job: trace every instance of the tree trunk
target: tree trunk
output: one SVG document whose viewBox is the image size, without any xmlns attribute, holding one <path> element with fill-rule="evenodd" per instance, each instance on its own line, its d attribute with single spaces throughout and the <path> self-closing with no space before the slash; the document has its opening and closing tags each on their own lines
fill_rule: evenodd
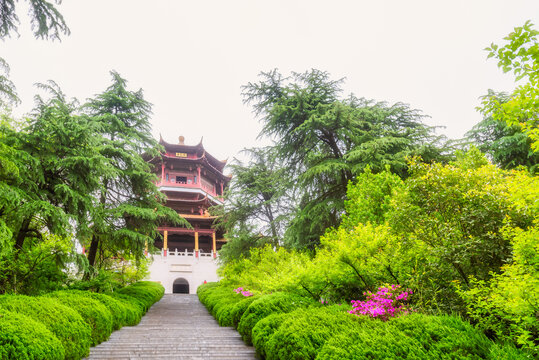
<svg viewBox="0 0 539 360">
<path fill-rule="evenodd" d="M 30 223 L 31 219 L 30 217 L 23 220 L 23 221 L 16 237 L 16 240 L 14 245 L 15 249 L 15 260 L 16 258 L 17 260 L 19 251 L 22 249 L 28 230 Z"/>
<path fill-rule="evenodd" d="M 92 239 L 90 247 L 88 254 L 88 257 L 89 265 L 93 267 L 95 263 L 97 252 L 99 244 L 99 241 L 96 235 L 94 234 L 92 237 Z"/>
</svg>

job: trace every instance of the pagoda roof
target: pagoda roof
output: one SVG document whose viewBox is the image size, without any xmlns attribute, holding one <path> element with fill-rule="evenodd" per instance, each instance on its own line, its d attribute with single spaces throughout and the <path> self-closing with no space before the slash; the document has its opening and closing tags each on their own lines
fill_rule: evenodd
<svg viewBox="0 0 539 360">
<path fill-rule="evenodd" d="M 209 165 L 222 174 L 223 169 L 227 162 L 227 160 L 219 160 L 213 156 L 204 149 L 203 142 L 203 137 L 197 145 L 188 145 L 181 143 L 175 144 L 169 143 L 163 140 L 161 134 L 159 143 L 168 151 L 173 153 L 180 152 L 200 154 L 198 158 L 195 159 L 181 158 L 166 156 L 168 158 L 180 159 L 183 161 L 195 161 L 206 160 Z"/>
</svg>

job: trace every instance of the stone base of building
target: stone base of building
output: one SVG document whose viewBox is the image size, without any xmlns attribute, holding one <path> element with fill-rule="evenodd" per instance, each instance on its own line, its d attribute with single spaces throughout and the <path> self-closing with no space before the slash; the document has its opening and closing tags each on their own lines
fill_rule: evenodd
<svg viewBox="0 0 539 360">
<path fill-rule="evenodd" d="M 198 287 L 205 282 L 214 282 L 219 280 L 217 273 L 218 265 L 213 253 L 207 253 L 191 251 L 166 251 L 161 250 L 161 254 L 151 255 L 153 261 L 149 268 L 150 273 L 148 280 L 157 282 L 164 286 L 166 294 L 178 293 L 195 294 Z"/>
</svg>

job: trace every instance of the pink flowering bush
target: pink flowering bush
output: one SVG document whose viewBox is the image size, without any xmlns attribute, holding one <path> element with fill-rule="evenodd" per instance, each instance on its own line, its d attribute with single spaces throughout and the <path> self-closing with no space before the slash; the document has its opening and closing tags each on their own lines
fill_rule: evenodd
<svg viewBox="0 0 539 360">
<path fill-rule="evenodd" d="M 353 300 L 351 301 L 353 308 L 350 312 L 351 314 L 360 315 L 366 315 L 375 318 L 379 318 L 384 321 L 388 320 L 388 318 L 397 316 L 401 314 L 407 314 L 410 310 L 405 304 L 412 292 L 412 291 L 408 289 L 404 291 L 399 284 L 385 287 L 380 287 L 376 293 L 368 292 L 364 293 L 367 297 L 366 301 Z"/>
<path fill-rule="evenodd" d="M 253 295 L 250 291 L 246 290 L 241 287 L 239 287 L 236 289 L 233 290 L 238 294 L 240 294 L 246 297 L 254 296 Z"/>
</svg>

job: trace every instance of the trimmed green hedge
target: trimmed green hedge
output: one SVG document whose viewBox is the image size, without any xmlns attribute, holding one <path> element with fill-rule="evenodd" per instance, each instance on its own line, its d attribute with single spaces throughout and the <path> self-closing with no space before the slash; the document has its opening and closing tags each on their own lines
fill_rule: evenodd
<svg viewBox="0 0 539 360">
<path fill-rule="evenodd" d="M 0 298 L 0 308 L 28 316 L 46 326 L 61 342 L 65 350 L 65 359 L 79 359 L 88 355 L 91 341 L 91 330 L 88 325 L 76 311 L 56 301 L 55 299 L 46 297 L 35 297 L 16 295 L 2 295 Z"/>
<path fill-rule="evenodd" d="M 134 298 L 138 301 L 143 305 L 144 313 L 150 308 L 153 304 L 161 299 L 164 293 L 164 287 L 158 283 L 147 281 L 141 281 L 128 286 L 121 289 L 116 292 L 119 294 L 126 295 Z"/>
<path fill-rule="evenodd" d="M 244 312 L 238 325 L 238 330 L 244 340 L 248 344 L 252 344 L 252 330 L 257 323 L 257 322 L 270 315 L 276 313 L 287 313 L 297 309 L 306 307 L 315 304 L 313 300 L 296 295 L 280 292 L 261 296 L 250 304 L 245 312 Z"/>
<path fill-rule="evenodd" d="M 0 359 L 80 359 L 89 355 L 89 348 L 107 339 L 113 330 L 118 329 L 125 325 L 136 325 L 146 310 L 163 296 L 164 288 L 159 284 L 151 282 L 139 282 L 126 287 L 116 293 L 102 294 L 79 290 L 62 290 L 38 297 L 15 295 L 0 295 Z"/>
<path fill-rule="evenodd" d="M 46 295 L 46 296 L 53 297 L 63 304 L 77 311 L 90 327 L 92 334 L 92 338 L 91 345 L 94 346 L 108 339 L 113 330 L 113 320 L 111 312 L 107 307 L 97 300 L 95 300 L 88 296 L 80 294 L 78 290 L 61 290 Z"/>
<path fill-rule="evenodd" d="M 60 360 L 64 359 L 65 355 L 65 351 L 60 340 L 41 323 L 27 316 L 13 312 L 4 310 L 0 310 L 0 359 L 12 359 L 23 360 L 27 359 Z"/>
<path fill-rule="evenodd" d="M 121 301 L 105 294 L 79 290 L 70 290 L 71 293 L 90 298 L 98 301 L 106 307 L 110 312 L 112 316 L 112 327 L 113 331 L 119 329 L 127 324 L 128 310 L 127 306 Z"/>
<path fill-rule="evenodd" d="M 129 326 L 133 326 L 139 323 L 141 319 L 144 314 L 144 307 L 143 303 L 139 301 L 135 298 L 130 296 L 116 293 L 107 293 L 105 294 L 120 302 L 126 307 L 126 314 L 125 325 Z"/>
<path fill-rule="evenodd" d="M 519 360 L 530 359 L 525 353 L 513 346 L 493 343 L 480 331 L 467 322 L 455 316 L 435 316 L 413 313 L 390 319 L 386 322 L 365 316 L 356 316 L 348 313 L 350 305 L 337 305 L 323 306 L 311 299 L 288 293 L 276 293 L 245 298 L 235 293 L 232 286 L 222 286 L 218 283 L 211 283 L 200 286 L 197 290 L 200 300 L 219 321 L 221 325 L 235 325 L 246 343 L 253 343 L 259 355 L 264 359 L 314 359 L 319 360 L 336 359 L 418 359 L 458 359 Z"/>
<path fill-rule="evenodd" d="M 288 315 L 287 313 L 275 313 L 266 317 L 258 322 L 254 327 L 252 331 L 252 341 L 255 348 L 260 355 L 264 358 L 267 356 L 266 351 L 266 345 L 271 337 L 284 321 Z"/>
<path fill-rule="evenodd" d="M 356 316 L 343 312 L 329 311 L 322 307 L 317 308 L 301 309 L 288 313 L 282 319 L 282 323 L 276 327 L 273 333 L 263 345 L 261 353 L 264 353 L 268 359 L 314 359 L 319 350 L 329 338 L 339 333 L 347 333 L 352 329 L 359 326 L 361 320 Z M 277 322 L 278 318 L 273 321 Z"/>
<path fill-rule="evenodd" d="M 363 317 L 360 326 L 356 326 L 345 332 L 339 332 L 332 336 L 318 352 L 316 360 L 358 359 L 391 359 L 395 358 L 404 359 L 492 359 L 526 359 L 525 355 L 513 347 L 501 347 L 487 339 L 482 332 L 476 329 L 470 324 L 457 317 L 449 316 L 433 316 L 418 314 L 410 314 L 384 322 L 374 319 Z"/>
</svg>

